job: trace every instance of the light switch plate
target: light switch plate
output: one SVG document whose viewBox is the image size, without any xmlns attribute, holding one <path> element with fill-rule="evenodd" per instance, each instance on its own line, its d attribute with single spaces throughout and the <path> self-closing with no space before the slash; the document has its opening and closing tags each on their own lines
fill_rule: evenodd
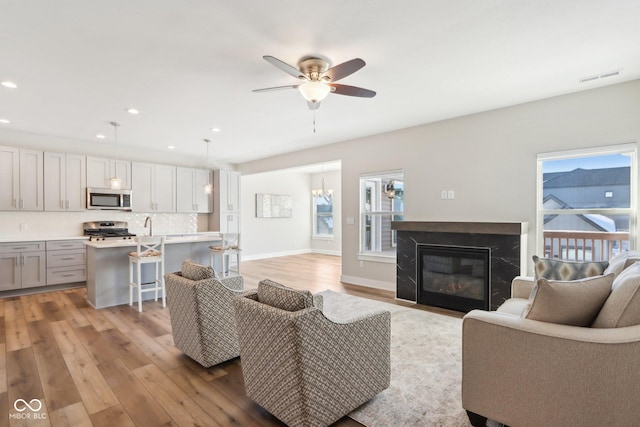
<svg viewBox="0 0 640 427">
<path fill-rule="evenodd" d="M 448 190 L 447 193 L 447 198 L 450 199 L 454 199 L 455 197 L 455 195 L 454 190 Z"/>
</svg>

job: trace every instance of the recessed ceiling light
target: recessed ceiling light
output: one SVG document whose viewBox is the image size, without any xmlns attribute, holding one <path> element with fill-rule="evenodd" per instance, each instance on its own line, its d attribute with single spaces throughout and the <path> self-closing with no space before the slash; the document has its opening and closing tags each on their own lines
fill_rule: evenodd
<svg viewBox="0 0 640 427">
<path fill-rule="evenodd" d="M 96 138 L 101 139 L 105 139 L 105 135 L 101 134 L 96 134 Z"/>
<path fill-rule="evenodd" d="M 219 132 L 221 131 L 220 128 L 215 127 L 210 129 L 212 130 L 210 131 L 215 132 Z"/>
<path fill-rule="evenodd" d="M 6 119 L 0 119 L 0 123 L 5 124 L 9 124 L 11 123 L 10 120 Z"/>
<path fill-rule="evenodd" d="M 174 150 L 175 148 L 175 146 L 171 145 L 170 144 L 167 148 L 170 150 Z"/>
<path fill-rule="evenodd" d="M 128 108 L 126 111 L 131 114 L 134 115 L 138 115 L 139 113 L 139 111 L 137 109 L 133 108 Z"/>
<path fill-rule="evenodd" d="M 0 84 L 5 87 L 14 89 L 17 88 L 17 84 L 13 83 L 15 82 L 7 81 L 2 81 Z"/>
</svg>

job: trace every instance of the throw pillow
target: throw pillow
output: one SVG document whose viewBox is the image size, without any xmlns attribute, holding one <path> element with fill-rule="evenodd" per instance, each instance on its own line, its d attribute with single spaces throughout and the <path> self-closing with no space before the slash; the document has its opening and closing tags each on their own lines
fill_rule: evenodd
<svg viewBox="0 0 640 427">
<path fill-rule="evenodd" d="M 552 323 L 579 326 L 590 326 L 593 322 L 610 293 L 614 275 L 610 274 L 606 276 L 598 276 L 572 281 L 553 281 L 545 279 L 539 279 L 534 286 L 528 306 L 523 313 L 524 318 Z"/>
<path fill-rule="evenodd" d="M 189 259 L 184 261 L 183 260 L 181 273 L 183 277 L 193 281 L 197 281 L 216 277 L 212 267 L 203 265 Z"/>
<path fill-rule="evenodd" d="M 285 286 L 273 281 L 267 279 L 259 282 L 258 287 L 258 301 L 274 307 L 289 311 L 297 311 L 314 306 L 312 293 L 305 290 L 296 290 Z"/>
<path fill-rule="evenodd" d="M 613 282 L 611 295 L 607 299 L 592 325 L 595 328 L 613 328 L 631 326 L 640 324 L 640 263 L 637 262 L 622 271 Z"/>
<path fill-rule="evenodd" d="M 532 256 L 535 266 L 535 279 L 543 278 L 551 280 L 559 280 L 568 281 L 586 278 L 603 274 L 605 270 L 609 265 L 607 261 L 595 262 L 576 262 L 562 261 L 551 259 L 540 258 L 536 256 Z"/>
<path fill-rule="evenodd" d="M 609 261 L 609 265 L 605 271 L 604 274 L 614 273 L 617 277 L 623 270 L 631 265 L 635 262 L 640 260 L 640 252 L 632 251 L 626 251 L 620 253 Z"/>
</svg>

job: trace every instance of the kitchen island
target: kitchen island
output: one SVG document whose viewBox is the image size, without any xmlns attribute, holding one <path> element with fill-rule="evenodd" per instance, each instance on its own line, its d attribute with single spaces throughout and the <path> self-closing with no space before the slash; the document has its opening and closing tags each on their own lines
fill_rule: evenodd
<svg viewBox="0 0 640 427">
<path fill-rule="evenodd" d="M 95 308 L 102 308 L 129 303 L 129 252 L 135 251 L 137 243 L 135 239 L 127 239 L 86 241 L 87 253 L 87 300 Z M 221 243 L 220 234 L 215 232 L 207 232 L 191 234 L 167 235 L 165 242 L 165 273 L 180 271 L 182 263 L 186 258 L 206 265 L 210 264 L 209 246 Z M 144 283 L 150 281 L 154 274 L 153 265 L 143 265 L 142 275 Z M 149 294 L 143 299 L 152 299 L 156 296 Z"/>
</svg>

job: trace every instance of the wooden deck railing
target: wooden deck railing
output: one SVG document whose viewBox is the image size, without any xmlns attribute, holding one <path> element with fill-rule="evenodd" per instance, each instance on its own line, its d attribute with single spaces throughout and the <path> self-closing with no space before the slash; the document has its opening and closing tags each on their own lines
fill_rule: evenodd
<svg viewBox="0 0 640 427">
<path fill-rule="evenodd" d="M 545 247 L 545 256 L 548 258 L 553 258 L 561 260 L 586 261 L 599 261 L 611 259 L 614 255 L 622 251 L 629 249 L 629 232 L 603 232 L 581 231 L 544 231 Z"/>
</svg>

